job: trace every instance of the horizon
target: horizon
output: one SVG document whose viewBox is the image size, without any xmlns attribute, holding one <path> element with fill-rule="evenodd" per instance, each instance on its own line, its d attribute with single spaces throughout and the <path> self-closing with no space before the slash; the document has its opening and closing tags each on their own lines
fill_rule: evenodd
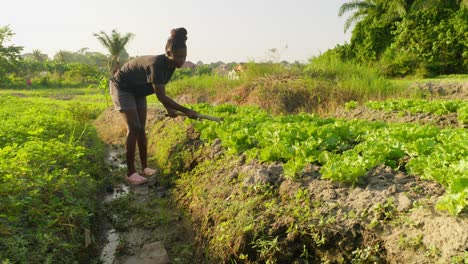
<svg viewBox="0 0 468 264">
<path fill-rule="evenodd" d="M 260 0 L 255 2 L 244 0 L 222 3 L 212 0 L 205 0 L 194 3 L 188 0 L 181 0 L 169 3 L 158 3 L 145 0 L 137 0 L 128 6 L 122 0 L 114 1 L 106 0 L 95 2 L 89 0 L 67 3 L 56 0 L 29 3 L 24 0 L 4 3 L 1 13 L 0 27 L 9 25 L 14 35 L 8 45 L 22 46 L 24 55 L 36 49 L 52 58 L 59 50 L 76 51 L 85 48 L 90 52 L 108 53 L 92 34 L 102 30 L 109 34 L 113 28 L 122 34 L 131 33 L 136 34 L 128 44 L 126 49 L 130 57 L 153 54 L 163 54 L 166 41 L 172 28 L 185 27 L 188 31 L 188 61 L 195 63 L 202 61 L 205 65 L 221 61 L 225 63 L 254 61 L 261 62 L 272 60 L 292 62 L 304 62 L 338 45 L 350 41 L 350 31 L 344 34 L 344 24 L 346 17 L 338 17 L 339 7 L 347 1 L 339 0 L 310 2 L 305 0 L 296 0 L 289 4 L 276 0 L 272 1 Z M 22 10 L 20 16 L 10 10 Z M 270 53 L 271 49 L 277 49 L 277 54 Z M 186 7 L 175 10 L 176 5 Z"/>
</svg>

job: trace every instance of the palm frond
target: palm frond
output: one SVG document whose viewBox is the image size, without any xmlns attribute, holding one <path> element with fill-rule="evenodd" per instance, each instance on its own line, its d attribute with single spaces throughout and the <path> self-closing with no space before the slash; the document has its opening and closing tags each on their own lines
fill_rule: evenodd
<svg viewBox="0 0 468 264">
<path fill-rule="evenodd" d="M 355 0 L 345 3 L 340 7 L 338 15 L 341 16 L 345 14 L 346 13 L 356 10 L 363 10 L 375 7 L 375 4 L 368 0 L 366 1 L 358 0 Z"/>
<path fill-rule="evenodd" d="M 116 65 L 120 65 L 119 56 L 125 51 L 125 47 L 134 36 L 134 34 L 130 33 L 123 35 L 119 33 L 116 29 L 113 29 L 109 35 L 103 31 L 93 34 L 98 40 L 107 50 L 110 54 L 108 63 L 109 71 L 116 67 Z"/>
<path fill-rule="evenodd" d="M 357 23 L 363 19 L 364 15 L 359 13 L 355 13 L 347 19 L 344 26 L 344 32 L 347 32 L 350 27 L 354 24 Z"/>
</svg>

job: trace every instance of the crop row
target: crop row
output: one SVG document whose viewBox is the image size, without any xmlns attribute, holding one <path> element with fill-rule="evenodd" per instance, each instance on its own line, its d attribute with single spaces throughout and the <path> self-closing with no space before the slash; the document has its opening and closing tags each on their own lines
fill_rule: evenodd
<svg viewBox="0 0 468 264">
<path fill-rule="evenodd" d="M 394 112 L 415 114 L 420 113 L 424 113 L 438 115 L 445 115 L 453 113 L 457 114 L 459 122 L 463 124 L 468 124 L 468 101 L 464 100 L 436 100 L 414 99 L 394 99 L 396 100 L 376 101 L 370 101 L 363 104 L 366 108 L 388 112 Z M 352 109 L 358 106 L 358 102 L 352 101 L 345 104 L 346 109 Z"/>
<path fill-rule="evenodd" d="M 102 148 L 92 127 L 88 122 L 96 116 L 97 109 L 88 105 L 72 102 L 61 102 L 38 98 L 32 99 L 0 95 L 0 259 L 14 263 L 77 263 L 80 259 L 79 255 L 84 253 L 84 231 L 91 228 L 96 202 L 95 196 L 99 169 L 102 159 Z"/>
<path fill-rule="evenodd" d="M 354 120 L 326 119 L 313 115 L 306 114 L 277 116 L 273 117 L 261 109 L 248 107 L 237 107 L 230 105 L 223 105 L 213 108 L 199 104 L 198 111 L 223 117 L 224 121 L 220 124 L 209 122 L 197 122 L 193 124 L 201 131 L 201 138 L 209 142 L 218 137 L 229 153 L 236 154 L 243 153 L 249 157 L 265 162 L 283 162 L 286 177 L 300 179 L 302 170 L 309 164 L 319 165 L 322 178 L 352 184 L 358 184 L 363 180 L 367 172 L 376 166 L 385 164 L 395 169 L 405 170 L 424 179 L 437 181 L 446 188 L 446 194 L 439 204 L 439 208 L 448 210 L 456 215 L 467 206 L 468 190 L 468 132 L 464 129 L 445 129 L 414 124 L 392 124 Z"/>
</svg>

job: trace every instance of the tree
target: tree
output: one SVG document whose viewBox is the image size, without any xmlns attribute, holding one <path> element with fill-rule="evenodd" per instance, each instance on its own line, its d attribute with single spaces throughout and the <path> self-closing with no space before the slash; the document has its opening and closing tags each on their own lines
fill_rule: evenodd
<svg viewBox="0 0 468 264">
<path fill-rule="evenodd" d="M 424 8 L 417 11 L 413 11 L 400 23 L 398 23 L 394 32 L 396 36 L 391 48 L 397 50 L 401 54 L 407 54 L 413 58 L 406 63 L 413 65 L 412 69 L 416 69 L 420 71 L 423 76 L 466 72 L 468 64 L 468 52 L 466 52 L 468 45 L 468 14 L 468 10 L 459 9 L 458 4 L 450 5 L 450 1 L 442 3 L 445 8 L 440 8 L 436 6 L 429 8 Z"/>
<path fill-rule="evenodd" d="M 121 58 L 122 54 L 127 54 L 125 48 L 128 43 L 134 36 L 134 34 L 130 33 L 123 35 L 118 32 L 115 28 L 112 32 L 110 36 L 103 31 L 93 34 L 101 43 L 108 51 L 110 55 L 108 63 L 108 68 L 111 73 L 113 73 L 120 68 L 121 64 Z"/>
<path fill-rule="evenodd" d="M 66 63 L 71 61 L 72 60 L 72 56 L 71 52 L 63 50 L 59 50 L 53 57 L 54 60 L 60 63 Z"/>
<path fill-rule="evenodd" d="M 20 54 L 24 47 L 11 45 L 7 46 L 5 42 L 9 42 L 14 34 L 8 26 L 3 26 L 5 27 L 0 27 L 0 83 L 5 83 L 7 75 L 16 71 L 21 60 Z"/>
<path fill-rule="evenodd" d="M 34 60 L 38 62 L 43 63 L 48 60 L 48 58 L 47 54 L 42 53 L 40 50 L 36 49 L 34 49 L 32 53 L 32 57 Z"/>
<path fill-rule="evenodd" d="M 396 75 L 418 74 L 423 75 L 444 74 L 466 72 L 468 52 L 466 52 L 468 43 L 467 22 L 468 0 L 352 0 L 345 3 L 340 7 L 339 14 L 352 13 L 346 21 L 344 28 L 346 32 L 354 23 L 350 44 L 344 48 L 338 47 L 336 51 L 342 57 L 348 58 L 360 63 L 370 64 L 378 62 L 382 68 L 387 74 Z"/>
<path fill-rule="evenodd" d="M 355 23 L 351 40 L 350 47 L 352 52 L 351 57 L 355 59 L 359 62 L 371 62 L 379 59 L 379 58 L 392 42 L 394 37 L 392 34 L 392 30 L 396 21 L 401 18 L 392 10 L 398 10 L 390 7 L 398 2 L 403 3 L 399 0 L 388 1 L 380 0 L 353 0 L 344 4 L 340 7 L 339 14 L 340 16 L 352 11 L 352 15 L 345 21 L 345 32 Z"/>
<path fill-rule="evenodd" d="M 195 74 L 198 75 L 211 75 L 213 70 L 209 65 L 199 65 L 201 66 L 197 66 L 195 70 Z"/>
</svg>

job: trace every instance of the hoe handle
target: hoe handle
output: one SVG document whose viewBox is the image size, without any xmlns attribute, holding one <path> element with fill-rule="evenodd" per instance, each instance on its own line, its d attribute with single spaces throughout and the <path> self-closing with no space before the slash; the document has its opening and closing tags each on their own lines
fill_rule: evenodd
<svg viewBox="0 0 468 264">
<path fill-rule="evenodd" d="M 224 120 L 221 118 L 216 117 L 202 114 L 197 113 L 194 119 L 204 119 L 214 121 L 219 123 L 220 122 Z M 177 113 L 176 111 L 176 115 L 181 116 L 187 116 L 186 114 L 178 111 Z M 168 116 L 167 114 L 166 116 Z"/>
</svg>

